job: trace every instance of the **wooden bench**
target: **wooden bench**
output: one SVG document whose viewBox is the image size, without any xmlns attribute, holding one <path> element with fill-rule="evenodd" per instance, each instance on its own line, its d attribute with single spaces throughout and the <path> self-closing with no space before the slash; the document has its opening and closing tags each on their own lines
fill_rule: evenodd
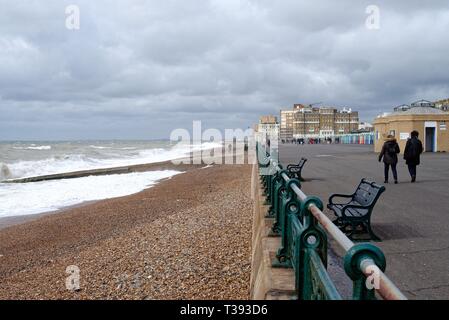
<svg viewBox="0 0 449 320">
<path fill-rule="evenodd" d="M 306 158 L 301 158 L 299 163 L 297 164 L 291 164 L 287 166 L 287 171 L 289 172 L 289 176 L 292 178 L 299 179 L 297 180 L 304 181 L 304 180 L 302 177 L 302 170 L 307 160 Z"/>
<path fill-rule="evenodd" d="M 370 239 L 380 241 L 379 237 L 375 235 L 371 227 L 371 217 L 373 209 L 380 195 L 385 191 L 385 187 L 377 184 L 366 179 L 362 179 L 355 192 L 351 195 L 335 194 L 331 195 L 327 207 L 334 212 L 337 218 L 334 222 L 349 238 L 353 239 L 352 236 L 358 233 L 369 233 Z M 350 199 L 348 201 L 336 203 L 333 199 L 337 197 Z"/>
</svg>

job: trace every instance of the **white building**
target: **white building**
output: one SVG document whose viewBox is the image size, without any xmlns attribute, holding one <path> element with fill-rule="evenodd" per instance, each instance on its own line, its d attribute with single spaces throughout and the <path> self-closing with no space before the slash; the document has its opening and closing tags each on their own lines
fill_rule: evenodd
<svg viewBox="0 0 449 320">
<path fill-rule="evenodd" d="M 280 130 L 280 126 L 278 122 L 277 117 L 273 116 L 261 116 L 260 119 L 258 126 L 258 132 L 259 138 L 260 136 L 264 142 L 267 138 L 271 140 L 271 141 L 280 139 L 279 138 Z"/>
<path fill-rule="evenodd" d="M 360 122 L 358 128 L 360 130 L 368 131 L 373 130 L 373 125 L 371 123 L 365 122 Z"/>
</svg>

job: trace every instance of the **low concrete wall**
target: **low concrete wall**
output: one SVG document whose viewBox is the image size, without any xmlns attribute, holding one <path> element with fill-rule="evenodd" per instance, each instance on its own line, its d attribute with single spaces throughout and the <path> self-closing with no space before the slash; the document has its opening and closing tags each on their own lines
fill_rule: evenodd
<svg viewBox="0 0 449 320">
<path fill-rule="evenodd" d="M 286 300 L 295 299 L 294 284 L 295 283 L 294 274 L 292 269 L 278 268 L 272 268 L 272 262 L 275 258 L 277 249 L 279 248 L 281 240 L 280 237 L 272 237 L 268 236 L 270 230 L 273 223 L 273 218 L 265 218 L 268 208 L 264 203 L 265 199 L 261 185 L 258 172 L 258 167 L 253 164 L 252 177 L 253 215 L 252 246 L 252 265 L 250 285 L 251 295 L 251 299 L 258 300 Z"/>
</svg>

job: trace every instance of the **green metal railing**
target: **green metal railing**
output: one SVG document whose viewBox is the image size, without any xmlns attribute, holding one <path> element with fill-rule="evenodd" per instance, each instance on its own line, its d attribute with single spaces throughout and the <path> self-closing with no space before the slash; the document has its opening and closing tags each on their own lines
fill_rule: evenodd
<svg viewBox="0 0 449 320">
<path fill-rule="evenodd" d="M 270 157 L 269 153 L 260 145 L 256 145 L 260 169 L 263 169 L 262 181 L 266 200 L 265 204 L 269 206 L 267 217 L 275 218 L 270 236 L 281 236 L 281 244 L 272 267 L 293 268 L 295 275 L 295 287 L 298 299 L 303 300 L 338 300 L 342 299 L 327 271 L 328 243 L 327 234 L 333 237 L 345 252 L 344 261 L 344 268 L 347 275 L 353 282 L 353 290 L 352 299 L 357 300 L 369 300 L 376 299 L 376 293 L 385 300 L 405 300 L 406 298 L 384 273 L 386 266 L 386 260 L 382 251 L 377 247 L 369 243 L 354 244 L 328 217 L 323 214 L 323 203 L 318 197 L 308 196 L 302 191 L 300 181 L 291 178 L 288 171 Z"/>
</svg>

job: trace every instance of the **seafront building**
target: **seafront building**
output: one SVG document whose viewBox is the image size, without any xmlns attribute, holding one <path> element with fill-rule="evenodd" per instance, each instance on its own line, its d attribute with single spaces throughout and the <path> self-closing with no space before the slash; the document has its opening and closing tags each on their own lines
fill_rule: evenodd
<svg viewBox="0 0 449 320">
<path fill-rule="evenodd" d="M 371 123 L 365 122 L 360 122 L 358 128 L 358 132 L 370 132 L 374 131 L 374 127 Z"/>
<path fill-rule="evenodd" d="M 443 111 L 449 111 L 449 98 L 447 99 L 441 100 L 434 102 L 436 108 L 437 108 Z"/>
<path fill-rule="evenodd" d="M 260 137 L 264 141 L 268 138 L 271 140 L 275 139 L 279 139 L 280 131 L 280 126 L 277 117 L 273 115 L 267 115 L 265 116 L 261 116 L 259 122 L 257 126 L 257 132 Z"/>
<path fill-rule="evenodd" d="M 359 117 L 358 112 L 348 108 L 339 109 L 332 107 L 317 107 L 307 106 L 300 104 L 294 104 L 293 109 L 280 111 L 281 120 L 280 123 L 280 139 L 285 141 L 302 138 L 325 138 L 356 132 L 359 128 Z"/>
<path fill-rule="evenodd" d="M 402 154 L 404 150 L 407 140 L 410 136 L 411 131 L 415 130 L 419 132 L 419 137 L 423 144 L 425 152 L 449 152 L 449 132 L 447 126 L 449 123 L 449 113 L 437 108 L 435 104 L 424 100 L 422 100 L 409 105 L 404 105 L 394 108 L 394 112 L 387 114 L 380 115 L 375 119 L 374 124 L 375 137 L 374 142 L 375 152 L 380 152 L 384 141 L 387 135 L 393 135 L 398 141 Z"/>
<path fill-rule="evenodd" d="M 281 118 L 280 125 L 280 139 L 286 141 L 284 140 L 289 140 L 293 139 L 293 122 L 295 111 L 291 110 L 281 110 L 280 114 Z"/>
</svg>

